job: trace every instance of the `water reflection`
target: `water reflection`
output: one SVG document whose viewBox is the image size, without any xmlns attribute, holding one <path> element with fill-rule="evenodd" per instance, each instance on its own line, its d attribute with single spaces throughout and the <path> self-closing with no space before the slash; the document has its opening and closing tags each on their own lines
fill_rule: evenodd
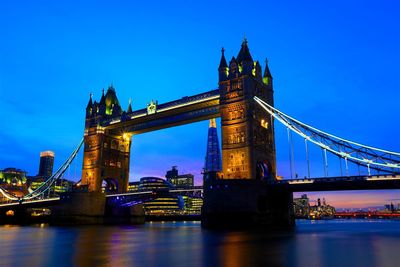
<svg viewBox="0 0 400 267">
<path fill-rule="evenodd" d="M 400 244 L 400 221 L 321 221 L 312 223 L 308 221 L 298 221 L 295 231 L 270 233 L 250 231 L 242 232 L 215 232 L 201 229 L 200 224 L 195 222 L 153 223 L 142 226 L 126 226 L 114 227 L 98 226 L 76 227 L 18 227 L 0 226 L 0 266 L 203 266 L 222 266 L 226 267 L 257 266 L 353 266 L 396 266 L 400 259 L 397 249 Z"/>
</svg>

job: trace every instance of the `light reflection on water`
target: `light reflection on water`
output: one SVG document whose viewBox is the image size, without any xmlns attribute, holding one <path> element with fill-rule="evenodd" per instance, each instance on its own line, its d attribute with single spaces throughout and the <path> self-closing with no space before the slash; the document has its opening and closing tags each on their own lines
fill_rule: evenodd
<svg viewBox="0 0 400 267">
<path fill-rule="evenodd" d="M 251 231 L 219 232 L 203 230 L 198 222 L 185 222 L 149 223 L 143 226 L 92 226 L 80 227 L 0 226 L 0 266 L 146 266 L 221 266 L 228 267 L 251 266 L 328 266 L 349 266 L 353 267 L 386 266 L 400 266 L 400 221 L 352 220 L 333 220 L 331 221 L 298 221 L 295 231 L 285 232 L 265 233 Z"/>
</svg>

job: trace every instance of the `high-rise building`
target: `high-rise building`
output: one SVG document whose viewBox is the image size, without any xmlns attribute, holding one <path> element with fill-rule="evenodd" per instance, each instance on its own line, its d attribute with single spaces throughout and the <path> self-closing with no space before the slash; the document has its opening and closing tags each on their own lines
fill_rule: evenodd
<svg viewBox="0 0 400 267">
<path fill-rule="evenodd" d="M 209 130 L 208 128 L 207 150 L 205 160 L 205 164 L 203 173 L 204 175 L 204 180 L 213 179 L 211 178 L 216 178 L 217 174 L 217 173 L 221 172 L 221 157 L 219 144 L 215 119 L 210 119 Z"/>
<path fill-rule="evenodd" d="M 172 166 L 172 169 L 168 171 L 167 172 L 165 176 L 166 177 L 168 182 L 175 186 L 180 187 L 189 187 L 194 186 L 194 175 L 190 174 L 185 174 L 179 175 L 178 171 L 177 166 Z"/>
<path fill-rule="evenodd" d="M 44 151 L 40 153 L 40 160 L 39 171 L 38 176 L 46 177 L 50 177 L 52 175 L 53 169 L 54 159 L 54 155 L 55 155 L 53 151 Z"/>
</svg>

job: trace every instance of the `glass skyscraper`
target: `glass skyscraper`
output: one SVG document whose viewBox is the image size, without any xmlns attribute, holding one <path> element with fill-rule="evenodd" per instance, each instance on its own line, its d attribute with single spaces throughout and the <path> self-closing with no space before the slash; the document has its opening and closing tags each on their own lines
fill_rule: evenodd
<svg viewBox="0 0 400 267">
<path fill-rule="evenodd" d="M 221 166 L 221 157 L 219 144 L 217 131 L 216 124 L 216 120 L 214 119 L 210 119 L 210 122 L 208 132 L 207 149 L 205 161 L 204 174 L 204 181 L 215 178 L 217 177 L 217 173 L 221 171 L 222 167 Z"/>
</svg>

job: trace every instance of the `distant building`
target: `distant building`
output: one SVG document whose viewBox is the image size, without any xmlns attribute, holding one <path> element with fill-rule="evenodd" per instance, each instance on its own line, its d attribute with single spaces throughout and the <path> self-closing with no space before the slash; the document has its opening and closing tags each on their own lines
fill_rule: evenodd
<svg viewBox="0 0 400 267">
<path fill-rule="evenodd" d="M 201 214 L 201 209 L 203 205 L 203 199 L 199 197 L 195 197 L 183 196 L 184 204 L 184 214 L 189 215 L 197 215 Z"/>
<path fill-rule="evenodd" d="M 9 192 L 14 194 L 17 196 L 21 196 L 25 195 L 28 191 L 27 190 L 27 186 L 26 184 L 27 180 L 26 176 L 27 172 L 23 170 L 15 168 L 6 168 L 2 170 L 0 170 L 0 183 L 1 187 Z M 1 194 L 0 196 L 0 200 L 2 198 Z"/>
<path fill-rule="evenodd" d="M 175 214 L 179 214 L 184 207 L 184 202 L 182 197 L 178 196 L 179 197 L 165 195 L 143 203 L 144 209 L 146 215 L 154 215 L 158 216 Z M 144 177 L 140 179 L 138 187 L 139 191 L 146 191 L 159 190 L 173 188 L 173 185 L 169 182 L 161 178 L 155 177 Z"/>
<path fill-rule="evenodd" d="M 15 168 L 6 168 L 2 170 L 0 170 L 0 184 L 17 185 L 25 184 L 26 182 L 26 176 L 27 172 L 23 170 Z"/>
<path fill-rule="evenodd" d="M 128 191 L 131 192 L 135 192 L 139 191 L 139 182 L 137 181 L 133 182 L 129 182 L 128 187 Z"/>
<path fill-rule="evenodd" d="M 336 209 L 332 206 L 328 205 L 325 200 L 324 198 L 321 204 L 321 201 L 319 197 L 316 205 L 312 206 L 310 206 L 310 218 L 313 219 L 326 219 L 333 218 L 336 212 Z"/>
<path fill-rule="evenodd" d="M 172 188 L 173 186 L 172 184 L 165 180 L 161 178 L 157 177 L 142 177 L 140 180 L 139 185 L 138 187 L 139 191 L 148 191 L 155 190 Z"/>
<path fill-rule="evenodd" d="M 306 194 L 304 194 L 299 198 L 295 198 L 293 199 L 293 203 L 295 215 L 296 218 L 309 218 L 310 208 L 309 199 Z"/>
<path fill-rule="evenodd" d="M 172 169 L 168 171 L 167 172 L 165 176 L 166 177 L 168 182 L 175 186 L 180 187 L 189 187 L 194 186 L 194 175 L 190 174 L 187 174 L 179 175 L 177 168 L 177 166 L 172 166 Z"/>
<path fill-rule="evenodd" d="M 200 215 L 203 202 L 201 195 L 188 193 L 190 195 L 174 195 L 167 192 L 170 189 L 178 187 L 163 178 L 155 177 L 143 177 L 138 181 L 129 183 L 129 192 L 151 191 L 160 192 L 162 193 L 154 199 L 150 199 L 144 202 L 143 205 L 146 216 L 159 216 L 194 215 Z M 173 176 L 176 176 L 177 172 L 176 168 L 171 169 Z M 187 183 L 192 184 L 192 181 Z"/>
<path fill-rule="evenodd" d="M 71 190 L 75 184 L 75 182 L 65 179 L 57 179 L 55 182 L 54 189 L 53 189 L 55 193 L 61 193 L 71 191 Z M 37 176 L 31 176 L 27 178 L 27 184 L 29 188 L 30 192 L 35 190 L 43 184 L 48 178 L 49 177 Z"/>
<path fill-rule="evenodd" d="M 220 149 L 219 144 L 215 119 L 210 119 L 207 142 L 207 148 L 205 160 L 205 164 L 203 172 L 203 182 L 208 180 L 217 178 L 219 172 L 220 173 L 222 168 L 221 157 Z"/>
<path fill-rule="evenodd" d="M 52 151 L 44 151 L 40 153 L 40 157 L 39 172 L 37 176 L 48 177 L 49 177 L 52 175 L 54 162 L 54 152 Z"/>
</svg>

